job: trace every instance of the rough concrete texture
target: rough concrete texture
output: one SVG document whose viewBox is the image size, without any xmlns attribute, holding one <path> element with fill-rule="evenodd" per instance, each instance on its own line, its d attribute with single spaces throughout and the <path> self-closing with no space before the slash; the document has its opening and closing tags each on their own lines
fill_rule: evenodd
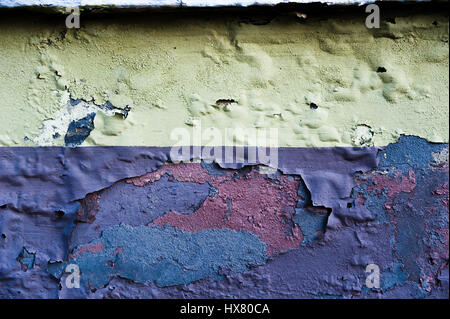
<svg viewBox="0 0 450 319">
<path fill-rule="evenodd" d="M 380 29 L 367 29 L 364 23 L 366 16 L 363 6 L 335 12 L 306 9 L 254 12 L 240 11 L 228 13 L 216 12 L 204 14 L 187 11 L 182 14 L 175 12 L 101 16 L 81 15 L 81 29 L 65 29 L 65 16 L 56 16 L 46 23 L 38 14 L 19 19 L 5 15 L 0 21 L 0 57 L 0 72 L 9 80 L 0 82 L 0 105 L 3 111 L 0 128 L 0 146 L 69 145 L 64 137 L 72 121 L 80 120 L 94 112 L 93 124 L 80 142 L 84 145 L 126 145 L 169 146 L 175 143 L 171 134 L 176 127 L 190 129 L 200 124 L 202 128 L 215 127 L 223 134 L 219 145 L 247 145 L 247 140 L 235 140 L 224 133 L 226 128 L 279 129 L 279 146 L 295 147 L 385 145 L 396 141 L 401 134 L 420 136 L 432 142 L 448 142 L 448 106 L 448 30 L 448 16 L 442 11 L 427 13 L 427 9 L 384 11 Z M 191 139 L 184 144 L 195 144 Z"/>
</svg>

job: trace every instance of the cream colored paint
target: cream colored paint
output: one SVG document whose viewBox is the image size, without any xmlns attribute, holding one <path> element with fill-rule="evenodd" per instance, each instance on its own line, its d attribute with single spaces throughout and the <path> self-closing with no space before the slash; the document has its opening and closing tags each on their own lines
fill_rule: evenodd
<svg viewBox="0 0 450 319">
<path fill-rule="evenodd" d="M 124 21 L 111 18 L 105 20 L 83 19 L 81 30 L 68 30 L 64 40 L 60 33 L 64 29 L 63 18 L 60 25 L 21 22 L 11 23 L 6 20 L 0 21 L 0 110 L 0 146 L 64 145 L 63 136 L 49 141 L 44 123 L 64 114 L 67 92 L 75 99 L 83 99 L 92 107 L 109 101 L 116 107 L 131 106 L 128 118 L 99 112 L 95 119 L 95 128 L 83 145 L 137 145 L 168 146 L 174 143 L 169 137 L 174 128 L 192 128 L 193 121 L 200 120 L 202 128 L 215 127 L 221 130 L 236 127 L 264 129 L 274 127 L 279 129 L 279 146 L 302 147 L 384 145 L 396 141 L 400 134 L 417 135 L 434 142 L 448 142 L 449 75 L 448 70 L 448 18 L 436 15 L 419 15 L 396 19 L 396 24 L 384 23 L 379 30 L 365 28 L 363 15 L 321 20 L 311 17 L 307 23 L 299 23 L 294 16 L 281 16 L 266 25 L 252 25 L 217 17 L 198 19 L 180 18 L 147 18 L 143 16 Z M 236 103 L 215 105 L 219 99 L 234 99 Z M 378 67 L 387 68 L 385 73 L 376 72 Z M 310 102 L 319 106 L 310 110 Z M 231 139 L 222 144 L 234 144 Z"/>
</svg>

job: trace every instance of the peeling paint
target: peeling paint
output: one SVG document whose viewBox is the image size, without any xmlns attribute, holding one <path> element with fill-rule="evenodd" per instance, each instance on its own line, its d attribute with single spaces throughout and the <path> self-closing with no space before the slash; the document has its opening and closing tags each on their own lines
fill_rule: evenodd
<svg viewBox="0 0 450 319">
<path fill-rule="evenodd" d="M 379 163 L 371 158 L 373 165 L 359 171 L 368 157 L 378 154 L 362 147 L 356 157 L 356 150 L 324 149 L 291 149 L 279 152 L 286 161 L 281 170 L 268 173 L 255 166 L 240 168 L 222 168 L 216 164 L 196 163 L 162 164 L 168 159 L 154 148 L 151 154 L 135 148 L 74 148 L 36 148 L 33 152 L 47 154 L 45 163 L 28 172 L 29 180 L 41 181 L 41 191 L 56 182 L 46 178 L 56 164 L 82 166 L 83 170 L 78 169 L 61 171 L 60 176 L 83 174 L 73 181 L 64 177 L 66 185 L 71 185 L 71 196 L 59 197 L 60 204 L 49 208 L 48 200 L 30 202 L 26 207 L 23 202 L 10 201 L 1 205 L 0 230 L 4 233 L 8 224 L 8 236 L 3 240 L 2 261 L 15 249 L 14 263 L 4 263 L 0 272 L 4 278 L 17 278 L 19 273 L 25 274 L 16 260 L 18 251 L 24 247 L 37 253 L 33 270 L 49 283 L 47 296 L 72 297 L 165 297 L 188 296 L 193 297 L 230 296 L 244 298 L 266 297 L 279 298 L 308 297 L 365 298 L 396 297 L 409 298 L 444 297 L 448 291 L 445 282 L 448 260 L 448 208 L 442 201 L 448 199 L 448 162 L 437 165 L 433 156 L 449 146 L 442 144 L 431 144 L 420 138 L 403 136 L 398 143 L 392 144 L 378 153 Z M 345 196 L 337 200 L 340 206 L 318 206 L 313 204 L 314 195 L 328 190 L 311 177 L 327 172 L 327 164 L 333 172 L 342 171 L 340 181 L 348 174 L 354 180 Z M 83 289 L 75 291 L 66 288 L 58 289 L 59 281 L 51 278 L 63 278 L 63 266 L 74 262 L 82 268 Z M 380 266 L 382 287 L 378 290 L 369 290 L 364 286 L 365 266 L 373 262 Z M 22 227 L 34 227 L 32 231 L 22 232 L 21 241 L 9 242 L 19 211 L 29 210 L 27 215 L 20 214 Z M 1 148 L 0 158 L 7 159 L 8 153 L 33 155 L 29 148 Z M 55 230 L 46 233 L 47 240 L 55 244 L 49 245 L 42 241 L 42 228 L 32 222 L 33 216 Z M 3 161 L 1 185 L 13 181 L 6 172 L 21 172 Z M 28 183 L 21 186 L 18 196 L 30 199 L 36 186 Z M 154 201 L 164 194 L 183 198 L 166 201 L 168 207 Z M 21 289 L 21 295 L 34 296 L 41 293 L 39 289 Z M 317 161 L 321 154 L 328 160 L 331 154 L 342 157 L 340 161 Z M 193 256 L 182 252 L 183 247 L 196 254 L 197 262 L 192 264 Z M 95 173 L 100 162 L 108 164 L 100 174 Z M 248 249 L 249 254 L 238 252 L 234 249 Z M 63 214 L 56 214 L 61 206 L 66 208 Z M 49 151 L 53 152 L 56 162 L 52 162 Z M 117 166 L 125 173 L 117 175 Z M 321 183 L 329 184 L 331 180 L 323 179 Z M 212 253 L 212 247 L 221 251 Z M 0 295 L 7 293 L 0 288 Z"/>
<path fill-rule="evenodd" d="M 0 71 L 9 81 L 1 81 L 0 176 L 0 298 L 440 298 L 448 298 L 449 219 L 448 108 L 448 17 L 438 5 L 409 4 L 401 7 L 387 6 L 379 29 L 367 29 L 357 8 L 350 7 L 339 17 L 328 7 L 305 6 L 302 12 L 292 11 L 295 5 L 282 6 L 271 12 L 264 9 L 226 10 L 205 15 L 191 11 L 131 11 L 117 19 L 83 10 L 83 28 L 64 30 L 59 14 L 45 22 L 23 18 L 0 11 Z M 279 129 L 278 165 L 251 159 L 245 141 L 227 137 L 217 145 L 222 153 L 211 156 L 195 151 L 172 159 L 170 134 L 176 128 L 192 130 L 198 127 L 231 128 Z M 70 263 L 80 267 L 81 288 L 67 288 L 65 267 Z M 379 266 L 381 287 L 368 288 L 364 283 L 368 264 Z M 204 2 L 192 1 L 186 5 L 210 5 Z M 20 3 L 0 0 L 0 6 Z M 183 144 L 192 152 L 194 141 Z"/>
<path fill-rule="evenodd" d="M 28 251 L 24 246 L 22 250 L 20 253 L 17 258 L 17 261 L 20 263 L 22 270 L 26 272 L 27 271 L 33 268 L 35 261 L 35 253 L 32 253 Z"/>
<path fill-rule="evenodd" d="M 241 272 L 252 266 L 265 263 L 265 245 L 250 233 L 222 229 L 206 230 L 191 234 L 169 228 L 120 225 L 103 230 L 100 241 L 77 248 L 67 263 L 71 263 L 78 265 L 83 275 L 82 281 L 88 289 L 105 287 L 113 276 L 118 276 L 138 282 L 154 282 L 159 286 L 186 285 L 203 277 L 221 278 L 218 272 L 222 267 L 234 272 Z M 57 264 L 56 274 L 60 272 L 59 267 L 64 267 L 66 263 Z M 51 264 L 48 271 L 53 274 L 53 268 Z"/>
</svg>

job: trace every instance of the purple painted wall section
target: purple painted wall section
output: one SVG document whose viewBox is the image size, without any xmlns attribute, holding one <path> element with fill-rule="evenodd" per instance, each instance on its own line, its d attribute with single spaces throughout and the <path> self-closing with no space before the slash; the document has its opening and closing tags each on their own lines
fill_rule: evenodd
<svg viewBox="0 0 450 319">
<path fill-rule="evenodd" d="M 279 170 L 268 172 L 256 163 L 225 165 L 202 163 L 169 163 L 169 149 L 136 147 L 56 148 L 0 148 L 0 298 L 36 297 L 59 298 L 89 297 L 190 298 L 229 297 L 234 298 L 448 298 L 448 145 L 430 143 L 420 138 L 405 136 L 384 149 L 364 148 L 279 149 Z M 80 288 L 66 288 L 64 267 L 69 264 L 79 265 L 82 275 Z M 374 263 L 380 267 L 381 287 L 369 289 L 366 285 L 365 267 Z"/>
</svg>

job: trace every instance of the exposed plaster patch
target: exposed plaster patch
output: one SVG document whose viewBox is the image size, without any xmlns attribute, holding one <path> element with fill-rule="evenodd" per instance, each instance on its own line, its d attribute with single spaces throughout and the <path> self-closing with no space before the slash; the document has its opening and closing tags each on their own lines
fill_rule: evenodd
<svg viewBox="0 0 450 319">
<path fill-rule="evenodd" d="M 60 103 L 63 107 L 55 113 L 48 119 L 43 122 L 40 135 L 32 139 L 35 144 L 43 146 L 49 146 L 54 145 L 54 140 L 61 136 L 65 137 L 65 142 L 66 146 L 76 146 L 81 144 L 87 137 L 92 129 L 94 129 L 94 118 L 97 113 L 100 112 L 107 116 L 112 117 L 119 113 L 125 120 L 131 108 L 127 107 L 122 109 L 115 107 L 109 102 L 99 106 L 92 102 L 88 102 L 80 99 L 72 99 L 69 92 L 65 91 L 61 95 Z"/>
<path fill-rule="evenodd" d="M 364 125 L 357 125 L 354 129 L 353 136 L 353 140 L 354 144 L 362 146 L 368 146 L 373 145 L 373 140 L 374 132 L 370 126 Z"/>
<path fill-rule="evenodd" d="M 441 151 L 432 153 L 433 158 L 437 165 L 441 165 L 449 162 L 449 148 L 447 147 L 448 148 L 443 148 Z"/>
</svg>

